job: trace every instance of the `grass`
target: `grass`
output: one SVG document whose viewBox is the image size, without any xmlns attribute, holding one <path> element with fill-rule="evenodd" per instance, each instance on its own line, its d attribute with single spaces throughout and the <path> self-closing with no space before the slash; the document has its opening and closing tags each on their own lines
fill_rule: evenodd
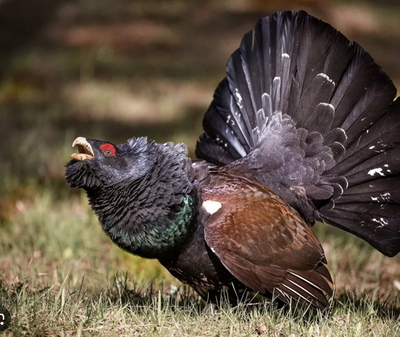
<svg viewBox="0 0 400 337">
<path fill-rule="evenodd" d="M 67 289 L 67 275 L 59 289 L 49 287 L 34 291 L 30 290 L 28 286 L 20 284 L 13 289 L 9 289 L 5 297 L 9 308 L 14 311 L 14 319 L 10 331 L 16 336 L 27 334 L 35 336 L 56 335 L 81 335 L 122 336 L 136 334 L 142 336 L 254 336 L 262 334 L 273 336 L 398 336 L 400 329 L 396 314 L 370 300 L 364 299 L 355 301 L 349 298 L 344 302 L 337 302 L 333 308 L 330 317 L 318 312 L 313 318 L 300 312 L 294 313 L 274 309 L 267 303 L 254 308 L 242 306 L 238 308 L 220 307 L 217 312 L 203 312 L 196 297 L 192 294 L 169 297 L 161 290 L 148 290 L 129 288 L 123 282 L 127 279 L 117 279 L 108 288 L 94 294 L 87 291 L 85 281 Z"/>
<path fill-rule="evenodd" d="M 194 294 L 186 291 L 174 296 L 166 294 L 162 287 L 142 289 L 129 282 L 125 276 L 116 278 L 106 288 L 96 292 L 88 291 L 87 279 L 82 279 L 75 284 L 71 285 L 72 272 L 64 277 L 59 284 L 34 290 L 25 283 L 20 283 L 9 289 L 0 288 L 3 301 L 13 312 L 14 317 L 10 331 L 15 336 L 28 334 L 34 336 L 57 335 L 65 336 L 69 335 L 126 336 L 136 334 L 142 336 L 254 336 L 264 334 L 271 336 L 397 336 L 400 332 L 400 325 L 397 319 L 398 314 L 387 307 L 378 305 L 372 300 L 363 298 L 355 300 L 347 296 L 335 303 L 329 316 L 320 312 L 313 316 L 298 312 L 288 312 L 283 309 L 278 310 L 268 303 L 253 307 L 241 306 L 234 308 L 223 305 L 215 312 L 206 312 Z"/>
<path fill-rule="evenodd" d="M 349 235 L 338 235 L 339 231 L 320 224 L 316 229 L 327 253 L 330 269 L 336 280 L 337 292 L 330 312 L 319 312 L 314 316 L 302 311 L 279 310 L 268 302 L 256 306 L 240 305 L 234 309 L 223 303 L 216 311 L 204 310 L 205 303 L 191 290 L 174 279 L 155 261 L 139 259 L 123 252 L 113 245 L 101 230 L 95 217 L 90 210 L 84 194 L 76 191 L 72 192 L 65 186 L 54 189 L 46 182 L 38 186 L 29 186 L 24 198 L 17 201 L 17 209 L 8 220 L 2 222 L 2 234 L 0 238 L 0 263 L 2 277 L 0 285 L 0 303 L 11 311 L 13 319 L 11 327 L 6 331 L 9 336 L 44 336 L 48 335 L 75 336 L 128 336 L 134 334 L 145 336 L 254 336 L 261 334 L 276 336 L 396 336 L 400 333 L 400 302 L 399 291 L 392 283 L 398 279 L 399 259 L 384 258 L 361 241 Z"/>
<path fill-rule="evenodd" d="M 0 167 L 0 303 L 12 313 L 12 325 L 2 334 L 6 336 L 249 336 L 263 335 L 285 337 L 314 336 L 400 336 L 400 258 L 387 259 L 359 239 L 326 225 L 316 225 L 315 230 L 323 245 L 337 288 L 331 311 L 314 315 L 300 311 L 279 310 L 268 302 L 255 306 L 241 305 L 233 309 L 224 303 L 216 311 L 205 309 L 205 303 L 190 289 L 182 285 L 155 261 L 141 259 L 123 252 L 111 243 L 102 231 L 90 209 L 85 194 L 67 187 L 63 177 L 63 166 L 69 159 L 72 141 L 77 135 L 107 139 L 119 143 L 130 137 L 146 135 L 160 142 L 171 141 L 187 143 L 192 153 L 197 135 L 201 134 L 201 119 L 217 84 L 224 74 L 224 65 L 228 56 L 237 46 L 242 35 L 262 14 L 276 10 L 275 3 L 261 12 L 240 1 L 232 6 L 222 1 L 211 1 L 202 6 L 175 0 L 156 7 L 151 1 L 126 2 L 81 0 L 67 5 L 48 17 L 57 17 L 35 35 L 34 43 L 20 46 L 2 54 L 0 86 L 0 133 L 3 137 Z M 386 33 L 370 30 L 371 37 L 356 29 L 355 35 L 380 47 L 370 51 L 399 83 L 399 68 L 391 50 L 397 46 L 397 21 L 392 19 L 382 27 Z M 347 5 L 331 6 L 339 14 Z M 308 2 L 317 6 L 305 9 L 319 13 L 317 2 Z M 375 12 L 387 11 L 387 7 L 378 7 Z M 330 9 L 320 13 L 329 18 Z M 399 10 L 389 10 L 394 17 Z"/>
</svg>

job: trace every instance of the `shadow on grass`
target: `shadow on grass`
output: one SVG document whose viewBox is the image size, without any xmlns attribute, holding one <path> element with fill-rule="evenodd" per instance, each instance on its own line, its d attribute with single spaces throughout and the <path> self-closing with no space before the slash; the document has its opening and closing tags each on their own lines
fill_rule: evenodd
<svg viewBox="0 0 400 337">
<path fill-rule="evenodd" d="M 383 319 L 398 320 L 400 316 L 400 298 L 389 298 L 385 300 L 372 298 L 371 294 L 364 293 L 359 295 L 349 292 L 343 292 L 338 298 L 333 300 L 332 306 L 321 311 L 308 307 L 299 307 L 295 304 L 291 307 L 277 300 L 273 301 L 269 298 L 262 296 L 241 299 L 236 306 L 231 306 L 227 300 L 228 296 L 222 294 L 221 304 L 212 307 L 217 312 L 221 310 L 227 310 L 233 313 L 245 313 L 245 315 L 256 312 L 261 316 L 266 314 L 278 317 L 284 315 L 292 318 L 299 322 L 305 322 L 309 323 L 321 321 L 334 316 L 339 312 L 349 312 L 358 313 L 364 317 L 371 315 Z M 168 287 L 167 289 L 151 284 L 147 288 L 133 286 L 133 288 L 127 283 L 127 276 L 123 276 L 114 278 L 113 286 L 107 290 L 107 296 L 112 303 L 128 307 L 134 310 L 141 310 L 148 305 L 167 307 L 173 307 L 182 309 L 189 308 L 197 314 L 204 313 L 208 314 L 212 312 L 209 302 L 203 301 L 189 286 L 183 285 L 179 287 Z"/>
</svg>

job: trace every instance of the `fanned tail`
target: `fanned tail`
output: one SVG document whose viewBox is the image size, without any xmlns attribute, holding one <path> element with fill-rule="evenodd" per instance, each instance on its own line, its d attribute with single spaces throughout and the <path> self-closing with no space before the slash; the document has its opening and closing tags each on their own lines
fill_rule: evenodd
<svg viewBox="0 0 400 337">
<path fill-rule="evenodd" d="M 217 165 L 226 165 L 231 171 L 271 187 L 304 217 L 310 225 L 317 221 L 324 221 L 357 235 L 388 256 L 396 255 L 400 250 L 400 99 L 394 100 L 397 90 L 387 75 L 359 45 L 350 41 L 329 25 L 303 12 L 281 12 L 272 16 L 264 18 L 243 38 L 240 48 L 232 56 L 227 65 L 227 76 L 218 87 L 203 122 L 204 130 L 196 149 L 197 156 Z"/>
</svg>

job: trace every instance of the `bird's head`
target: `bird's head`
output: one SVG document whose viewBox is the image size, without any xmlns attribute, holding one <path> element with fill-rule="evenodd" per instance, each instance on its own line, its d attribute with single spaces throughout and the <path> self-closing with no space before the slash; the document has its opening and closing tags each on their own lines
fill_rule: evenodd
<svg viewBox="0 0 400 337">
<path fill-rule="evenodd" d="M 119 145 L 115 145 L 110 142 L 91 139 L 87 139 L 83 137 L 79 137 L 74 140 L 72 146 L 77 147 L 78 153 L 71 154 L 72 160 L 66 166 L 66 181 L 73 187 L 82 188 L 86 190 L 95 190 L 104 186 L 110 186 L 128 179 L 136 179 L 145 175 L 155 160 L 154 146 L 154 142 L 147 142 L 147 138 L 135 138 L 129 139 L 126 143 Z"/>
</svg>

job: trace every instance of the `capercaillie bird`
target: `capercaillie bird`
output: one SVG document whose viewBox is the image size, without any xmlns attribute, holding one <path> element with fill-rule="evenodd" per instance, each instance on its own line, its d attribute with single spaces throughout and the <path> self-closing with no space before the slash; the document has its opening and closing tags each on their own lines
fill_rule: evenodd
<svg viewBox="0 0 400 337">
<path fill-rule="evenodd" d="M 179 280 L 190 285 L 204 298 L 217 295 L 223 287 L 250 290 L 263 295 L 272 295 L 287 303 L 293 300 L 318 308 L 326 307 L 333 288 L 322 247 L 310 228 L 317 220 L 336 226 L 363 239 L 387 256 L 395 256 L 400 250 L 400 99 L 395 100 L 396 89 L 389 77 L 358 44 L 349 40 L 329 25 L 303 12 L 280 12 L 262 19 L 244 36 L 239 49 L 233 53 L 227 64 L 227 75 L 218 86 L 203 121 L 204 133 L 196 145 L 197 160 L 190 160 L 185 144 L 159 143 L 142 138 L 133 138 L 118 146 L 109 142 L 78 137 L 73 143 L 78 149 L 66 167 L 66 180 L 71 186 L 84 189 L 103 229 L 115 244 L 128 252 L 147 258 L 157 259 Z"/>
</svg>

